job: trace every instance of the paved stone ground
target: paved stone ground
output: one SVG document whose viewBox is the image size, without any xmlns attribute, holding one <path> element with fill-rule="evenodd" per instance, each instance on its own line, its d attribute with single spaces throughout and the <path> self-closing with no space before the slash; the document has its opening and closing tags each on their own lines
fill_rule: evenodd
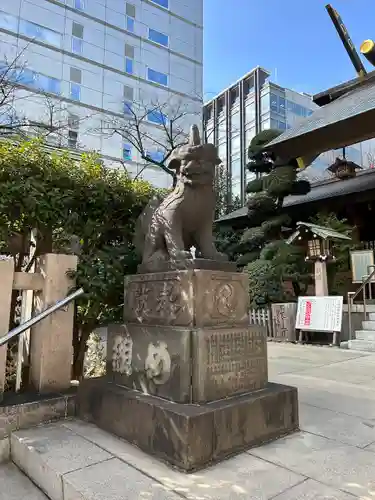
<svg viewBox="0 0 375 500">
<path fill-rule="evenodd" d="M 186 475 L 171 469 L 124 442 L 92 426 L 76 421 L 55 424 L 37 429 L 17 433 L 12 444 L 15 453 L 24 460 L 26 452 L 21 448 L 26 445 L 35 453 L 26 468 L 33 467 L 34 474 L 44 480 L 50 471 L 57 486 L 64 484 L 61 498 L 65 500 L 86 499 L 100 500 L 147 499 L 169 500 L 186 499 L 190 500 L 253 499 L 295 500 L 300 499 L 316 500 L 325 499 L 347 500 L 357 498 L 365 500 L 375 499 L 375 354 L 346 351 L 332 348 L 269 343 L 269 379 L 273 381 L 297 386 L 299 390 L 301 432 L 249 451 L 196 474 Z M 37 467 L 39 457 L 43 463 Z"/>
</svg>

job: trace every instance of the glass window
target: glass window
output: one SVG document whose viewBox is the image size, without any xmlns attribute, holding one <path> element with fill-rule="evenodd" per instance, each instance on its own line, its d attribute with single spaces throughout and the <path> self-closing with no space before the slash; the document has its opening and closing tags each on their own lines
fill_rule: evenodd
<svg viewBox="0 0 375 500">
<path fill-rule="evenodd" d="M 168 75 L 165 74 L 154 70 L 150 68 L 148 68 L 148 80 L 158 83 L 162 85 L 167 86 L 168 84 Z"/>
<path fill-rule="evenodd" d="M 250 101 L 252 102 L 247 103 L 245 109 L 245 117 L 246 123 L 250 123 L 256 120 L 255 102 L 254 101 Z"/>
<path fill-rule="evenodd" d="M 152 2 L 159 5 L 160 6 L 164 7 L 165 8 L 169 8 L 169 0 L 151 0 L 151 2 Z"/>
<path fill-rule="evenodd" d="M 231 117 L 231 130 L 232 134 L 235 134 L 240 132 L 241 121 L 241 117 L 239 111 L 238 113 L 232 114 Z"/>
<path fill-rule="evenodd" d="M 221 143 L 223 144 L 219 144 L 218 149 L 218 155 L 223 164 L 224 162 L 225 164 L 227 155 L 226 150 L 227 146 L 226 143 Z"/>
<path fill-rule="evenodd" d="M 134 19 L 136 16 L 136 9 L 135 5 L 130 3 L 126 2 L 126 15 Z"/>
<path fill-rule="evenodd" d="M 125 57 L 132 59 L 134 59 L 134 53 L 135 55 L 134 46 L 127 44 L 125 44 L 124 49 L 124 53 Z"/>
<path fill-rule="evenodd" d="M 82 73 L 80 69 L 72 67 L 70 67 L 70 81 L 77 83 L 82 83 Z"/>
<path fill-rule="evenodd" d="M 277 112 L 278 112 L 278 96 L 275 94 L 271 93 L 270 96 L 270 107 L 272 111 Z"/>
<path fill-rule="evenodd" d="M 241 178 L 241 162 L 240 158 L 235 158 L 237 159 L 232 159 L 231 166 L 232 178 Z"/>
<path fill-rule="evenodd" d="M 261 128 L 261 130 L 267 130 L 271 128 L 272 126 L 269 119 L 262 121 Z"/>
<path fill-rule="evenodd" d="M 148 151 L 147 150 L 146 155 L 154 161 L 159 163 L 163 162 L 164 158 L 164 154 L 162 151 L 158 150 L 154 151 Z"/>
<path fill-rule="evenodd" d="M 261 114 L 265 114 L 269 112 L 270 110 L 270 94 L 268 93 L 261 97 Z"/>
<path fill-rule="evenodd" d="M 278 100 L 279 108 L 279 113 L 283 115 L 285 115 L 285 113 L 286 103 L 285 98 L 283 98 L 279 96 Z"/>
<path fill-rule="evenodd" d="M 232 159 L 231 166 L 231 170 L 232 198 L 234 198 L 238 196 L 241 197 L 242 193 L 241 184 L 241 160 L 239 159 Z"/>
<path fill-rule="evenodd" d="M 307 116 L 311 116 L 313 114 L 313 110 L 307 109 Z"/>
<path fill-rule="evenodd" d="M 227 134 L 226 124 L 226 120 L 225 119 L 221 121 L 220 121 L 218 125 L 218 141 L 221 142 L 222 140 L 226 140 Z"/>
<path fill-rule="evenodd" d="M 123 110 L 125 115 L 132 115 L 132 103 L 130 102 L 124 102 L 124 108 Z"/>
<path fill-rule="evenodd" d="M 123 159 L 126 160 L 132 160 L 132 150 L 131 145 L 127 144 L 124 144 L 123 147 Z"/>
<path fill-rule="evenodd" d="M 78 115 L 73 114 L 69 114 L 68 119 L 68 126 L 70 130 L 77 130 L 79 127 L 80 119 Z"/>
<path fill-rule="evenodd" d="M 169 39 L 168 35 L 166 35 L 153 29 L 149 28 L 149 30 L 148 39 L 154 42 L 164 46 L 167 47 L 169 46 Z"/>
<path fill-rule="evenodd" d="M 135 19 L 128 16 L 126 18 L 126 29 L 131 32 L 134 33 L 135 29 Z"/>
<path fill-rule="evenodd" d="M 231 144 L 231 151 L 232 155 L 237 153 L 241 151 L 241 137 L 242 136 L 238 135 L 234 137 L 232 137 Z"/>
<path fill-rule="evenodd" d="M 251 127 L 245 131 L 245 137 L 246 137 L 245 141 L 246 149 L 250 144 L 251 140 L 255 137 L 256 133 L 255 134 L 256 130 L 255 127 Z M 247 157 L 247 152 L 246 155 Z"/>
<path fill-rule="evenodd" d="M 20 84 L 34 86 L 37 78 L 37 74 L 33 71 L 29 69 L 25 68 L 21 69 L 23 70 L 18 70 L 14 71 L 14 74 L 12 74 L 12 80 Z"/>
<path fill-rule="evenodd" d="M 77 146 L 78 134 L 77 132 L 73 130 L 69 130 L 68 133 L 68 147 L 71 148 L 76 148 Z"/>
<path fill-rule="evenodd" d="M 83 40 L 79 38 L 73 37 L 72 38 L 72 52 L 76 54 L 82 54 L 83 50 Z"/>
<path fill-rule="evenodd" d="M 12 31 L 18 31 L 18 21 L 17 17 L 11 15 L 0 11 L 0 27 L 7 30 Z"/>
<path fill-rule="evenodd" d="M 19 32 L 31 38 L 35 38 L 36 39 L 55 46 L 60 47 L 61 45 L 61 34 L 57 32 L 31 22 L 23 20 L 20 20 L 19 28 Z"/>
<path fill-rule="evenodd" d="M 84 4 L 84 0 L 74 0 L 74 7 L 79 10 L 84 10 L 85 5 Z"/>
<path fill-rule="evenodd" d="M 129 101 L 133 101 L 134 95 L 134 90 L 132 87 L 125 85 L 123 87 L 123 96 L 125 100 Z"/>
<path fill-rule="evenodd" d="M 167 118 L 164 114 L 159 111 L 155 110 L 150 110 L 149 112 L 148 110 L 147 117 L 148 121 L 158 124 L 164 124 L 167 122 Z"/>
<path fill-rule="evenodd" d="M 84 26 L 78 23 L 74 22 L 72 24 L 72 35 L 75 37 L 83 39 Z"/>
<path fill-rule="evenodd" d="M 254 93 L 255 89 L 255 84 L 254 77 L 252 74 L 244 83 L 244 94 L 246 98 L 250 97 L 251 98 Z"/>
<path fill-rule="evenodd" d="M 271 118 L 270 128 L 273 129 L 278 129 L 278 120 L 273 118 Z"/>
<path fill-rule="evenodd" d="M 79 84 L 73 83 L 71 81 L 70 86 L 70 98 L 74 100 L 80 101 L 81 97 L 81 88 Z"/>
<path fill-rule="evenodd" d="M 282 130 L 286 130 L 287 126 L 286 128 L 286 123 L 282 121 L 279 120 L 278 123 L 278 129 Z"/>
<path fill-rule="evenodd" d="M 125 58 L 125 69 L 126 73 L 133 74 L 133 60 L 129 58 Z"/>
<path fill-rule="evenodd" d="M 35 81 L 35 86 L 39 89 L 48 92 L 56 94 L 60 94 L 61 90 L 61 82 L 55 78 L 40 74 L 39 74 L 36 80 Z"/>
</svg>

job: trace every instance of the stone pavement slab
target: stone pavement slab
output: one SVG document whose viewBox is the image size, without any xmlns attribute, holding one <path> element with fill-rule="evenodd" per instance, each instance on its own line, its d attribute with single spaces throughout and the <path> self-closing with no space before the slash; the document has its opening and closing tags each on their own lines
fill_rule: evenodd
<svg viewBox="0 0 375 500">
<path fill-rule="evenodd" d="M 326 486 L 314 480 L 309 479 L 273 498 L 273 500 L 354 500 L 353 495 Z"/>
<path fill-rule="evenodd" d="M 59 424 L 52 424 L 13 433 L 11 437 L 11 457 L 14 463 L 30 477 L 47 495 L 52 500 L 63 500 L 62 484 L 61 479 L 62 475 L 68 472 L 110 459 L 112 455 L 77 435 L 73 440 L 70 431 Z"/>
<path fill-rule="evenodd" d="M 272 381 L 297 387 L 299 403 L 304 403 L 342 413 L 367 419 L 371 421 L 375 418 L 375 391 L 373 387 L 362 385 L 351 384 L 344 382 L 339 382 L 318 378 L 311 376 L 305 376 L 304 372 L 278 375 L 273 377 Z M 374 370 L 375 368 L 375 357 L 374 359 Z"/>
<path fill-rule="evenodd" d="M 86 467 L 67 474 L 63 476 L 64 500 L 129 500 L 142 499 L 165 500 L 179 500 L 179 495 L 167 490 L 162 484 L 143 474 L 135 469 L 128 466 L 119 459 L 113 458 L 104 462 Z"/>
<path fill-rule="evenodd" d="M 314 434 L 333 439 L 342 443 L 363 448 L 375 442 L 375 422 L 373 421 L 351 416 L 341 413 L 309 405 L 301 402 L 299 406 L 300 424 L 301 430 Z"/>
<path fill-rule="evenodd" d="M 315 378 L 347 383 L 357 385 L 363 385 L 370 386 L 375 388 L 375 379 L 374 360 L 372 356 L 370 357 L 366 356 L 361 358 L 346 360 L 318 367 L 303 369 L 303 375 L 315 377 Z"/>
<path fill-rule="evenodd" d="M 375 453 L 352 446 L 345 445 L 336 441 L 304 432 L 300 432 L 296 434 L 252 450 L 249 453 L 260 458 L 284 467 L 302 475 L 361 498 L 372 498 L 375 491 Z"/>
<path fill-rule="evenodd" d="M 25 499 L 30 500 L 48 500 L 46 496 L 14 465 L 10 463 L 0 465 L 0 500 L 21 500 Z"/>
<path fill-rule="evenodd" d="M 174 470 L 155 459 L 145 454 L 131 445 L 103 431 L 92 425 L 77 421 L 64 422 L 65 426 L 91 442 L 104 449 L 118 459 L 153 478 L 159 485 L 157 491 L 166 491 L 171 490 L 185 498 L 193 500 L 260 499 L 271 498 L 304 480 L 304 476 L 299 475 L 284 468 L 264 461 L 245 453 L 202 471 L 188 475 Z M 64 476 L 64 480 L 69 481 L 72 476 L 77 484 L 86 472 L 79 472 Z M 153 492 L 158 486 L 153 485 Z M 119 496 L 114 498 L 128 498 Z M 92 498 L 88 496 L 83 498 Z"/>
<path fill-rule="evenodd" d="M 270 343 L 269 348 L 270 381 L 297 386 L 299 393 L 301 432 L 249 451 L 205 470 L 192 474 L 185 474 L 174 470 L 129 444 L 89 424 L 76 420 L 66 421 L 15 433 L 12 438 L 12 451 L 16 461 L 46 491 L 52 492 L 52 500 L 130 500 L 136 499 L 175 500 L 179 499 L 196 500 L 252 499 L 271 500 L 348 500 L 352 498 L 375 499 L 375 360 L 375 355 L 327 348 Z M 45 496 L 40 497 L 24 494 L 17 497 L 41 500 Z M 5 465 L 0 465 L 0 485 L 2 469 Z"/>
</svg>

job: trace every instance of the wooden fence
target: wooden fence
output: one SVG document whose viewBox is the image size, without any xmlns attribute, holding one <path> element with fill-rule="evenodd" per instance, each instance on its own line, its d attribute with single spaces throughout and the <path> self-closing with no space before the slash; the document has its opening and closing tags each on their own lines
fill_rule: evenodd
<svg viewBox="0 0 375 500">
<path fill-rule="evenodd" d="M 23 364 L 28 366 L 29 379 L 22 383 L 41 393 L 55 392 L 70 388 L 72 358 L 73 354 L 72 340 L 73 334 L 74 306 L 70 305 L 52 314 L 30 329 L 32 331 L 21 334 L 18 341 L 17 358 L 17 380 L 16 389 L 20 388 Z M 0 261 L 0 337 L 6 334 L 9 330 L 12 296 L 13 290 L 22 291 L 21 322 L 28 320 L 31 316 L 52 305 L 66 296 L 73 284 L 67 273 L 77 268 L 77 257 L 73 255 L 53 254 L 46 254 L 38 259 L 35 272 L 15 272 L 13 258 L 2 257 Z M 5 386 L 8 345 L 0 347 L 0 400 L 2 399 Z"/>
</svg>

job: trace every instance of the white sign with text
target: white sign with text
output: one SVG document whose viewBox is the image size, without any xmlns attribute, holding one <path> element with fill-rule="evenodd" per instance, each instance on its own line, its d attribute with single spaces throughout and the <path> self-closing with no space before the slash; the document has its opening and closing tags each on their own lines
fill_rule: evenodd
<svg viewBox="0 0 375 500">
<path fill-rule="evenodd" d="M 343 304 L 343 296 L 313 296 L 311 297 L 299 297 L 298 302 L 296 322 L 295 328 L 305 331 L 316 331 L 341 332 Z"/>
</svg>

